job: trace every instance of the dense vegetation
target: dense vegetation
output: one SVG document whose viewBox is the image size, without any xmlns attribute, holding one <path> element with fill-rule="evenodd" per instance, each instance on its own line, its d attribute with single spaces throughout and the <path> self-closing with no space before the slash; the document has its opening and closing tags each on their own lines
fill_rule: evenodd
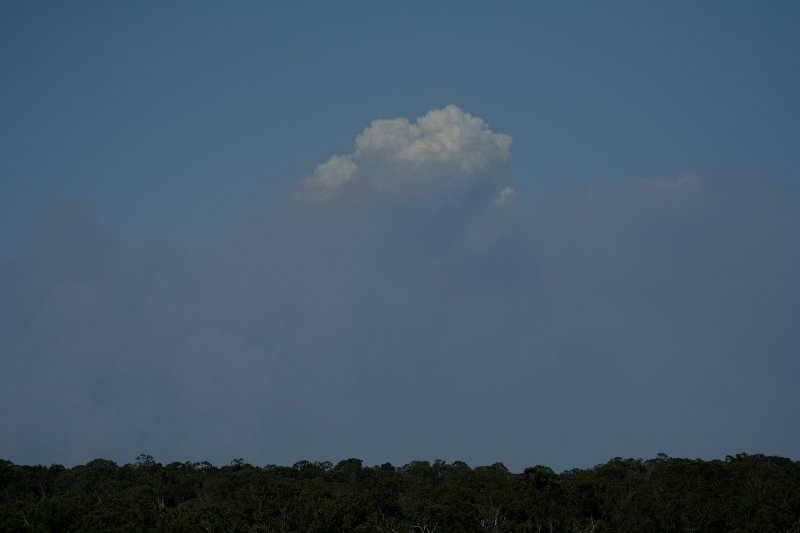
<svg viewBox="0 0 800 533">
<path fill-rule="evenodd" d="M 558 474 L 541 465 L 515 475 L 501 464 L 472 468 L 463 463 L 415 461 L 399 468 L 388 464 L 366 468 L 358 458 L 333 463 L 301 461 L 291 467 L 274 466 L 256 467 L 239 460 L 220 468 L 207 463 L 173 463 L 163 466 L 144 454 L 125 466 L 99 459 L 70 469 L 59 466 L 23 466 L 0 460 L 0 531 L 150 531 L 294 531 L 309 532 L 362 531 L 449 532 L 453 531 L 598 532 L 644 531 L 661 532 L 717 531 L 800 532 L 800 462 L 778 457 L 742 454 L 719 461 L 672 459 L 663 455 L 651 460 L 617 458 L 588 470 L 573 470 Z"/>
</svg>

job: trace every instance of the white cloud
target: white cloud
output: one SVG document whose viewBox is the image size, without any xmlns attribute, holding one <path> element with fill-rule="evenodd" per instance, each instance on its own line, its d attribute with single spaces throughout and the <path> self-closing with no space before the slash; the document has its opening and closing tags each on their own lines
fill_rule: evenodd
<svg viewBox="0 0 800 533">
<path fill-rule="evenodd" d="M 352 156 L 344 156 L 334 155 L 328 161 L 317 166 L 313 174 L 305 179 L 306 184 L 316 191 L 315 196 L 318 198 L 323 199 L 331 196 L 334 191 L 348 182 L 355 175 L 358 170 L 358 166 L 353 162 Z"/>
<path fill-rule="evenodd" d="M 501 205 L 509 202 L 513 200 L 516 196 L 516 191 L 512 187 L 508 186 L 501 190 L 495 199 L 493 203 L 495 205 Z"/>
<path fill-rule="evenodd" d="M 483 120 L 466 113 L 452 104 L 443 109 L 431 111 L 413 123 L 404 118 L 375 121 L 356 137 L 354 154 L 337 155 L 317 167 L 312 175 L 303 181 L 315 198 L 329 198 L 348 185 L 355 183 L 372 189 L 393 192 L 405 192 L 414 195 L 434 195 L 441 192 L 466 189 L 473 185 L 493 167 L 507 159 L 512 141 L 511 136 L 493 132 Z"/>
</svg>

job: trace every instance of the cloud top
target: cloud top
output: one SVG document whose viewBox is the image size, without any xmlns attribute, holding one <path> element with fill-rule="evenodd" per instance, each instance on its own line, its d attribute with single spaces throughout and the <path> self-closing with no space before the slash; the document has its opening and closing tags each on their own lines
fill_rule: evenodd
<svg viewBox="0 0 800 533">
<path fill-rule="evenodd" d="M 423 196 L 468 189 L 493 168 L 507 159 L 512 142 L 510 135 L 493 132 L 483 120 L 463 111 L 453 104 L 441 109 L 431 111 L 413 123 L 404 118 L 376 120 L 355 138 L 355 152 L 345 155 L 335 155 L 320 165 L 303 181 L 312 198 L 330 199 L 349 186 L 359 186 L 374 190 Z"/>
</svg>

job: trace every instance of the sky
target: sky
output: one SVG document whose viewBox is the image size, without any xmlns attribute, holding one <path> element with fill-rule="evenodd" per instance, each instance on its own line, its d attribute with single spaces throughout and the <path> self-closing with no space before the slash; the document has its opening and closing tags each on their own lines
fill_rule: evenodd
<svg viewBox="0 0 800 533">
<path fill-rule="evenodd" d="M 559 470 L 591 466 L 615 457 L 720 457 L 741 452 L 800 457 L 800 238 L 800 68 L 800 3 L 777 0 L 769 2 L 374 2 L 214 3 L 7 2 L 0 5 L 0 456 L 20 464 L 74 464 L 101 457 L 124 463 L 145 452 L 163 463 L 190 460 L 226 464 L 236 457 L 258 465 L 360 457 L 368 464 L 440 459 L 480 465 L 501 461 L 514 471 L 540 463 Z"/>
</svg>

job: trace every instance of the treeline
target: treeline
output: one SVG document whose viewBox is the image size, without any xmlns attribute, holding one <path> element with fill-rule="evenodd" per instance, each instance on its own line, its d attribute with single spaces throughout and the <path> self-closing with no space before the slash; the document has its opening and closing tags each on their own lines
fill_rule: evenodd
<svg viewBox="0 0 800 533">
<path fill-rule="evenodd" d="M 163 466 L 145 454 L 124 467 L 102 458 L 74 468 L 17 465 L 0 460 L 0 531 L 153 531 L 442 532 L 480 531 L 493 532 L 800 532 L 800 462 L 778 457 L 741 454 L 721 460 L 706 461 L 668 458 L 662 454 L 650 460 L 616 458 L 590 469 L 576 469 L 557 474 L 546 466 L 536 466 L 514 474 L 501 463 L 473 468 L 464 463 L 415 461 L 399 468 L 388 464 L 368 467 L 356 458 L 333 463 L 300 461 L 291 467 L 271 465 L 259 468 L 237 459 L 222 468 L 206 463 L 171 463 Z"/>
</svg>

